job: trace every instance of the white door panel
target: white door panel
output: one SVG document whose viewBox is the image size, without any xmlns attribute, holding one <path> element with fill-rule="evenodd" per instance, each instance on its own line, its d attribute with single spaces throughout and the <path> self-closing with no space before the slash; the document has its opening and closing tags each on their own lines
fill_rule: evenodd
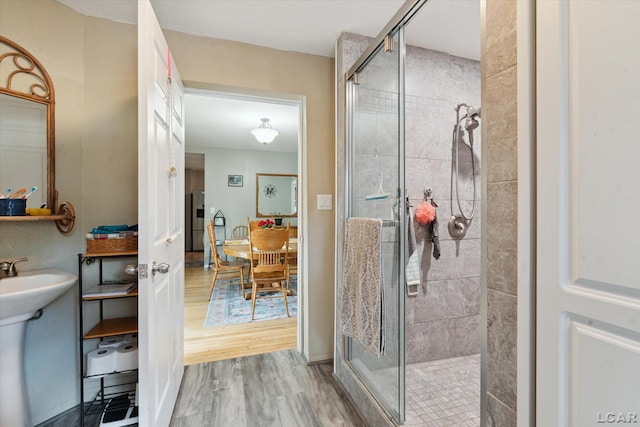
<svg viewBox="0 0 640 427">
<path fill-rule="evenodd" d="M 640 51 L 634 40 L 640 39 L 640 1 L 618 1 L 546 0 L 536 2 L 537 170 L 537 375 L 536 420 L 539 426 L 601 426 L 614 417 L 619 425 L 619 416 L 640 418 L 640 235 L 634 216 L 640 211 L 640 200 L 636 188 L 640 179 L 640 139 L 634 128 L 640 106 Z"/>
<path fill-rule="evenodd" d="M 611 414 L 637 417 L 640 424 L 640 416 L 639 412 L 640 386 L 638 359 L 640 355 L 640 334 L 589 319 L 572 316 L 570 320 L 569 338 L 570 346 L 567 363 L 572 369 L 568 371 L 566 381 L 570 398 L 569 406 L 571 410 L 570 419 L 574 426 L 587 426 L 599 424 Z"/>
<path fill-rule="evenodd" d="M 140 426 L 168 426 L 183 375 L 183 301 L 184 279 L 183 239 L 184 197 L 184 164 L 182 86 L 166 42 L 148 0 L 138 1 L 139 61 L 138 67 L 139 75 L 139 177 L 139 264 L 148 266 L 147 277 L 139 277 L 139 376 Z M 153 273 L 153 263 L 170 265 L 168 271 Z"/>
</svg>

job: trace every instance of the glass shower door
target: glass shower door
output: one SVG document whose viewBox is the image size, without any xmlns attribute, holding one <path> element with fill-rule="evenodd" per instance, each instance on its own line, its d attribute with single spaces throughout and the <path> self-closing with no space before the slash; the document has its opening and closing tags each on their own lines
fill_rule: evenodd
<svg viewBox="0 0 640 427">
<path fill-rule="evenodd" d="M 404 153 L 403 132 L 401 117 L 403 105 L 400 76 L 401 56 L 397 35 L 395 44 L 390 37 L 386 44 L 390 49 L 381 44 L 371 58 L 348 81 L 349 161 L 348 166 L 347 217 L 379 218 L 383 220 L 382 247 L 383 271 L 383 297 L 385 348 L 381 358 L 369 353 L 355 339 L 347 338 L 347 358 L 351 367 L 375 398 L 398 423 L 404 422 L 405 361 L 404 356 L 404 270 L 402 261 L 404 256 L 404 214 Z"/>
</svg>

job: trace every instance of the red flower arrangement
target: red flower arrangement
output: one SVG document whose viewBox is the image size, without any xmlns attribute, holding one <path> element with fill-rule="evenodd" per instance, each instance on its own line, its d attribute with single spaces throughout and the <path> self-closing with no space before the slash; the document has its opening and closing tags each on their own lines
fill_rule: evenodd
<svg viewBox="0 0 640 427">
<path fill-rule="evenodd" d="M 264 220 L 259 221 L 257 225 L 262 229 L 271 228 L 274 226 L 274 222 L 272 220 L 268 219 Z"/>
</svg>

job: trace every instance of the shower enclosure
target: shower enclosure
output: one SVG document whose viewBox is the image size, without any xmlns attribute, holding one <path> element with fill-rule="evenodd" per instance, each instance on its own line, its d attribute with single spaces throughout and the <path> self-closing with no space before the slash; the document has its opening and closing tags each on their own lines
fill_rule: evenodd
<svg viewBox="0 0 640 427">
<path fill-rule="evenodd" d="M 336 375 L 370 425 L 463 425 L 476 426 L 480 424 L 480 213 L 478 209 L 480 188 L 480 65 L 478 60 L 459 57 L 412 44 L 410 37 L 415 16 L 429 12 L 425 0 L 407 1 L 376 39 L 344 33 L 339 40 L 336 58 L 338 70 L 345 76 L 338 89 L 345 95 L 345 104 L 338 107 L 338 128 L 343 123 L 344 135 L 338 135 L 338 193 L 337 198 L 338 224 L 337 293 L 341 292 L 341 250 L 347 217 L 382 218 L 383 299 L 385 350 L 380 357 L 367 353 L 357 340 L 340 334 L 340 306 L 336 307 L 336 348 L 334 366 Z M 433 226 L 416 223 L 413 229 L 420 268 L 417 296 L 407 292 L 405 270 L 409 254 L 407 234 L 409 225 L 408 206 L 417 207 L 424 201 L 427 190 L 437 208 L 439 242 L 432 240 Z M 441 255 L 437 260 L 434 254 L 438 242 Z"/>
</svg>

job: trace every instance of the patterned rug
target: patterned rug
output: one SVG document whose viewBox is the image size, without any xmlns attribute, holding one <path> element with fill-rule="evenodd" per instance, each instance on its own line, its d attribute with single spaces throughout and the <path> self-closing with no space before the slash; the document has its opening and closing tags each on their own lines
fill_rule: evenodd
<svg viewBox="0 0 640 427">
<path fill-rule="evenodd" d="M 217 281 L 204 323 L 205 327 L 219 326 L 246 323 L 251 322 L 251 300 L 245 300 L 242 295 L 240 289 L 240 285 L 236 282 L 230 285 L 226 285 L 223 281 Z M 269 298 L 256 300 L 255 317 L 254 321 L 273 320 L 287 317 L 284 303 L 282 298 Z M 288 306 L 291 317 L 297 316 L 297 283 L 296 276 L 292 276 L 290 283 L 290 288 L 293 295 L 287 297 Z"/>
</svg>

